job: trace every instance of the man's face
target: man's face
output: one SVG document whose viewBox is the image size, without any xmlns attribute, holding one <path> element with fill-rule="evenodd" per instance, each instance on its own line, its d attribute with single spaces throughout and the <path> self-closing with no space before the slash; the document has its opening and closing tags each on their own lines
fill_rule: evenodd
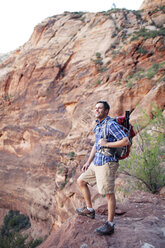
<svg viewBox="0 0 165 248">
<path fill-rule="evenodd" d="M 102 103 L 97 103 L 95 109 L 95 115 L 97 119 L 101 121 L 102 120 L 108 115 L 108 110 L 106 109 L 105 111 L 104 106 L 104 104 Z"/>
</svg>

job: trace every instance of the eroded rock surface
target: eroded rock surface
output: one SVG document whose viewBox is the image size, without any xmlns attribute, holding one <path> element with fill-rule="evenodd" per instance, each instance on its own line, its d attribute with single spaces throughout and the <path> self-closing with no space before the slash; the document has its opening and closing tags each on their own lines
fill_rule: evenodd
<svg viewBox="0 0 165 248">
<path fill-rule="evenodd" d="M 165 5 L 165 1 L 163 0 L 153 0 L 155 1 L 151 0 L 144 0 L 140 8 L 141 9 L 146 9 L 144 10 L 148 9 L 152 9 L 162 7 Z"/>
<path fill-rule="evenodd" d="M 149 247 L 156 248 L 164 248 L 165 244 L 165 215 L 162 216 L 162 213 L 165 213 L 165 201 L 159 198 L 148 193 L 134 192 L 125 202 L 118 204 L 116 211 L 115 221 L 116 221 L 115 229 L 115 233 L 110 236 L 100 236 L 93 232 L 95 229 L 103 224 L 107 220 L 107 216 L 106 207 L 104 205 L 97 209 L 96 220 L 90 220 L 89 218 L 75 215 L 69 218 L 60 228 L 57 232 L 51 234 L 47 240 L 43 244 L 38 247 L 43 248 L 71 248 L 98 248 L 102 247 L 109 248 L 107 247 L 120 248 L 118 247 L 126 248 L 130 248 L 134 247 L 139 248 Z"/>
</svg>

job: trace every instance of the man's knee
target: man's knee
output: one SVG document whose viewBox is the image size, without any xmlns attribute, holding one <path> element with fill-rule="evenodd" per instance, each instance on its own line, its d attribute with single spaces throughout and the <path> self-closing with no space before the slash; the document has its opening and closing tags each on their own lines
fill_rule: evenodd
<svg viewBox="0 0 165 248">
<path fill-rule="evenodd" d="M 106 194 L 106 198 L 109 200 L 110 200 L 115 198 L 115 194 L 113 193 L 108 193 L 110 194 Z"/>
<path fill-rule="evenodd" d="M 82 187 L 87 185 L 87 183 L 79 178 L 77 180 L 77 185 L 78 183 L 79 187 Z"/>
</svg>

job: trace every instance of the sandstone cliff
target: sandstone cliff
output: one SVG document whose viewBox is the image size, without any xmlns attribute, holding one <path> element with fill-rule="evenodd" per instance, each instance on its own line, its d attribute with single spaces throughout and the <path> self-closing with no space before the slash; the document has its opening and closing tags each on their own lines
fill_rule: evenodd
<svg viewBox="0 0 165 248">
<path fill-rule="evenodd" d="M 151 0 L 144 0 L 140 8 L 141 9 L 148 10 L 149 9 L 153 10 L 154 9 L 159 8 L 164 6 L 165 2 L 164 0 L 153 0 L 155 1 Z"/>
<path fill-rule="evenodd" d="M 23 46 L 11 54 L 9 58 L 0 64 L 0 195 L 0 209 L 17 209 L 31 217 L 32 229 L 36 236 L 48 235 L 51 230 L 55 230 L 70 216 L 74 213 L 75 207 L 79 206 L 82 199 L 76 186 L 75 181 L 77 176 L 80 172 L 80 166 L 85 160 L 93 141 L 93 135 L 92 130 L 95 122 L 93 113 L 93 109 L 97 101 L 101 99 L 107 100 L 111 106 L 111 116 L 122 115 L 125 110 L 130 110 L 132 123 L 141 119 L 143 109 L 150 114 L 153 102 L 163 109 L 165 105 L 165 65 L 164 61 L 165 49 L 164 7 L 162 3 L 161 8 L 156 5 L 151 10 L 133 11 L 115 9 L 100 13 L 83 13 L 79 12 L 71 13 L 66 13 L 48 18 L 36 26 L 30 40 Z M 95 206 L 99 205 L 99 195 L 94 195 Z"/>
</svg>

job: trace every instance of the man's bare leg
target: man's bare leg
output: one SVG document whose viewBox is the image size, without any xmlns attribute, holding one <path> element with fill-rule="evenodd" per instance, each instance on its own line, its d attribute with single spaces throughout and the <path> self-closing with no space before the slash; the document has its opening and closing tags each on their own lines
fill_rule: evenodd
<svg viewBox="0 0 165 248">
<path fill-rule="evenodd" d="M 81 191 L 82 194 L 85 200 L 86 204 L 87 207 L 92 208 L 91 196 L 88 186 L 86 182 L 80 179 L 78 179 L 77 182 Z"/>
<path fill-rule="evenodd" d="M 115 214 L 116 203 L 115 194 L 113 193 L 111 194 L 106 194 L 107 199 L 108 203 L 108 220 L 103 226 L 99 226 L 101 227 L 95 229 L 96 233 L 102 235 L 110 235 L 114 233 L 114 224 L 113 222 Z"/>
<path fill-rule="evenodd" d="M 106 194 L 107 199 L 108 203 L 108 220 L 109 222 L 113 222 L 115 214 L 116 202 L 115 194 L 113 193 L 109 194 Z"/>
</svg>

